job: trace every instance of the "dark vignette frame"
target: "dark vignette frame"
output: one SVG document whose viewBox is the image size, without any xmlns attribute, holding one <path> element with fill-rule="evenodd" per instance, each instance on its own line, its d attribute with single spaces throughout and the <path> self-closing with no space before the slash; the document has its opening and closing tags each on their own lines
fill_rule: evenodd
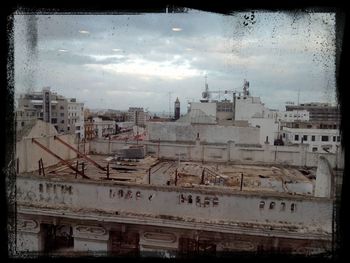
<svg viewBox="0 0 350 263">
<path fill-rule="evenodd" d="M 262 2 L 236 2 L 221 4 L 215 2 L 207 3 L 196 1 L 178 1 L 164 2 L 160 1 L 144 2 L 127 1 L 123 2 L 101 1 L 96 2 L 76 1 L 72 2 L 67 0 L 55 1 L 46 1 L 41 0 L 30 3 L 24 1 L 15 1 L 2 10 L 1 22 L 3 35 L 2 48 L 3 55 L 2 66 L 2 74 L 4 82 L 1 92 L 3 93 L 0 113 L 4 127 L 0 129 L 3 148 L 1 158 L 2 166 L 1 189 L 2 197 L 0 203 L 2 209 L 1 218 L 2 226 L 0 231 L 1 241 L 1 253 L 9 259 L 12 252 L 10 244 L 14 245 L 16 227 L 15 223 L 16 209 L 15 197 L 16 193 L 16 177 L 14 164 L 15 148 L 14 101 L 14 77 L 13 72 L 14 68 L 13 53 L 13 20 L 11 16 L 14 11 L 18 10 L 31 13 L 39 13 L 66 12 L 78 14 L 89 13 L 97 14 L 108 13 L 116 14 L 125 13 L 163 13 L 167 7 L 170 11 L 183 12 L 183 7 L 190 8 L 227 15 L 235 11 L 245 11 L 263 9 L 273 11 L 287 11 L 296 13 L 305 9 L 324 12 L 332 11 L 336 13 L 336 74 L 337 98 L 342 115 L 340 127 L 341 143 L 345 151 L 344 169 L 341 199 L 336 201 L 337 212 L 336 220 L 337 224 L 334 242 L 334 253 L 331 260 L 341 260 L 346 258 L 346 246 L 349 242 L 349 217 L 346 212 L 346 201 L 348 197 L 347 188 L 349 184 L 347 175 L 349 169 L 348 150 L 348 140 L 346 136 L 348 129 L 346 122 L 346 113 L 348 109 L 346 98 L 346 88 L 349 84 L 346 74 L 347 50 L 349 27 L 348 9 L 345 3 L 330 1 L 316 1 L 308 0 L 297 4 L 293 1 L 274 2 L 269 0 Z M 259 260 L 263 259 L 280 261 L 281 260 L 315 260 L 319 263 L 320 258 L 303 258 L 271 256 L 258 257 L 254 255 L 235 255 L 234 259 L 242 259 Z M 80 258 L 80 260 L 91 260 L 91 258 Z M 325 261 L 330 259 L 321 258 Z"/>
</svg>

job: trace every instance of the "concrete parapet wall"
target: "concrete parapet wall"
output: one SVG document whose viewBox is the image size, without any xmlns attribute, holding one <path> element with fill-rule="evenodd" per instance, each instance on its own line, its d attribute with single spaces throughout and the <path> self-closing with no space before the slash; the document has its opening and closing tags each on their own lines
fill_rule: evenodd
<svg viewBox="0 0 350 263">
<path fill-rule="evenodd" d="M 338 168 L 342 168 L 344 164 L 343 157 L 341 154 L 336 155 L 331 153 L 319 153 L 307 152 L 307 145 L 289 146 L 282 146 L 264 145 L 260 148 L 255 146 L 251 147 L 245 147 L 238 145 L 231 141 L 225 144 L 210 144 L 197 140 L 194 142 L 152 142 L 148 141 L 142 143 L 145 147 L 146 154 L 161 158 L 199 161 L 228 162 L 226 161 L 237 162 L 251 162 L 271 164 L 281 164 L 297 166 L 317 167 L 319 158 L 321 156 L 325 157 L 333 169 L 338 162 Z M 127 143 L 119 141 L 99 140 L 90 141 L 90 148 L 92 153 L 103 154 L 112 154 L 117 151 L 128 145 L 136 145 L 136 142 L 129 142 Z"/>
<path fill-rule="evenodd" d="M 44 167 L 45 167 L 57 164 L 57 163 L 61 161 L 34 143 L 32 142 L 32 138 L 23 138 L 22 140 L 16 143 L 16 160 L 18 160 L 18 173 L 26 172 L 30 172 L 38 169 L 38 161 L 42 158 Z M 35 138 L 39 143 L 43 145 L 56 154 L 65 160 L 76 158 L 77 154 L 72 150 L 67 147 L 60 142 L 54 139 L 54 136 L 49 136 L 45 137 L 39 137 Z M 78 146 L 75 142 L 75 135 L 58 135 L 62 140 L 68 143 L 76 149 L 78 149 Z M 82 152 L 84 151 L 84 143 L 80 143 L 79 147 L 79 151 Z M 85 143 L 85 153 L 89 153 L 89 143 Z"/>
<path fill-rule="evenodd" d="M 115 214 L 122 216 L 127 215 L 164 218 L 183 221 L 202 222 L 223 224 L 227 223 L 244 224 L 271 225 L 300 228 L 308 229 L 307 231 L 323 233 L 331 233 L 332 219 L 332 200 L 327 198 L 303 197 L 284 195 L 233 191 L 229 189 L 213 190 L 203 188 L 199 189 L 190 188 L 186 189 L 172 186 L 159 186 L 124 183 L 96 182 L 79 180 L 35 178 L 27 176 L 19 176 L 17 179 L 18 205 L 32 207 L 40 207 L 44 206 L 48 209 L 62 209 L 79 211 L 87 216 L 90 211 L 97 211 Z"/>
</svg>

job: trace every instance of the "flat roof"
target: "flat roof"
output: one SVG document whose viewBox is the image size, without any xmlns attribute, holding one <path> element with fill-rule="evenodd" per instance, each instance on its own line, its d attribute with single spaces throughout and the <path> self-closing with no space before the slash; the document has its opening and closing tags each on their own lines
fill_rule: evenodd
<svg viewBox="0 0 350 263">
<path fill-rule="evenodd" d="M 222 190 L 227 191 L 260 192 L 280 194 L 289 194 L 307 196 L 313 196 L 315 181 L 316 168 L 304 169 L 280 165 L 240 164 L 214 163 L 206 163 L 186 161 L 163 160 L 159 160 L 155 157 L 147 156 L 143 159 L 123 160 L 116 160 L 113 155 L 87 155 L 104 168 L 109 162 L 109 179 L 107 179 L 107 172 L 100 169 L 90 162 L 82 158 L 77 158 L 67 161 L 75 168 L 78 160 L 79 170 L 82 171 L 82 163 L 84 163 L 84 174 L 90 178 L 90 181 L 104 182 L 108 181 L 121 182 L 127 182 L 139 184 L 149 184 L 149 179 L 152 186 L 153 185 L 175 186 L 176 180 L 176 186 L 185 188 L 192 187 L 205 188 L 218 191 Z M 61 162 L 53 166 L 45 167 L 45 178 L 58 177 L 65 179 L 70 179 L 81 178 L 81 176 Z M 27 173 L 35 176 L 39 176 L 39 171 L 37 170 L 31 173 Z M 149 178 L 149 170 L 151 170 L 150 174 L 150 180 Z"/>
</svg>

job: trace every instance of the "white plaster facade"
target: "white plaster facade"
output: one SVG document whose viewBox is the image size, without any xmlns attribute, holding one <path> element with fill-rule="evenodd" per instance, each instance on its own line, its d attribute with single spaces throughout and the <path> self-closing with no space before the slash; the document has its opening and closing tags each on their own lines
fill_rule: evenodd
<svg viewBox="0 0 350 263">
<path fill-rule="evenodd" d="M 216 118 L 216 113 L 217 115 L 216 108 L 216 103 L 214 102 L 208 102 L 204 103 L 198 102 L 190 102 L 190 110 L 202 110 L 206 115 L 211 116 L 215 118 Z"/>
<path fill-rule="evenodd" d="M 283 127 L 281 132 L 282 138 L 286 144 L 302 144 L 300 143 L 308 144 L 308 151 L 317 152 L 326 152 L 337 153 L 337 151 L 340 146 L 340 137 L 339 130 L 335 129 L 309 129 L 291 128 Z"/>
<path fill-rule="evenodd" d="M 75 99 L 68 99 L 68 125 L 70 133 L 76 134 L 81 139 L 85 138 L 84 129 L 84 103 L 79 103 L 78 101 L 77 103 Z"/>
<path fill-rule="evenodd" d="M 309 111 L 305 110 L 294 110 L 290 111 L 284 111 L 278 112 L 278 120 L 285 122 L 304 121 L 308 121 L 310 120 Z"/>
<path fill-rule="evenodd" d="M 95 116 L 92 120 L 93 124 L 93 128 L 96 133 L 98 138 L 102 138 L 108 136 L 108 135 L 112 135 L 116 133 L 116 123 L 115 121 L 107 120 L 102 120 L 102 118 L 96 117 Z"/>
</svg>

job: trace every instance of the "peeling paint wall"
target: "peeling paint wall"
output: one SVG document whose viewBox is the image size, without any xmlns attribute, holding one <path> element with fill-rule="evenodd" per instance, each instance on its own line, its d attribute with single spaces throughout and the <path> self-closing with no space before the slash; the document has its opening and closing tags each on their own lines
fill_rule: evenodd
<svg viewBox="0 0 350 263">
<path fill-rule="evenodd" d="M 145 216 L 162 216 L 168 218 L 212 222 L 226 222 L 266 224 L 270 223 L 303 226 L 315 230 L 320 230 L 330 233 L 332 224 L 332 200 L 320 198 L 315 199 L 302 197 L 265 195 L 249 193 L 244 194 L 228 192 L 209 191 L 205 192 L 193 189 L 180 189 L 175 187 L 147 186 L 122 184 L 118 185 L 108 184 L 85 183 L 80 181 L 47 180 L 39 178 L 17 177 L 17 198 L 19 205 L 24 204 L 32 206 L 43 205 L 54 209 L 59 206 L 68 210 L 79 209 L 82 213 L 87 214 L 89 210 L 95 210 L 104 211 L 115 214 L 117 212 L 121 214 L 128 213 Z M 190 194 L 192 202 L 188 201 Z"/>
<path fill-rule="evenodd" d="M 190 141 L 195 142 L 198 133 L 200 140 L 209 143 L 226 143 L 229 141 L 235 141 L 236 143 L 249 144 L 259 144 L 259 129 L 254 127 L 242 127 L 230 126 L 208 125 L 195 125 L 180 123 L 147 123 L 147 129 L 148 139 L 151 140 L 172 141 L 185 141 L 189 142 Z"/>
<path fill-rule="evenodd" d="M 22 140 L 16 143 L 16 159 L 18 162 L 19 173 L 26 172 L 30 172 L 38 169 L 38 161 L 42 158 L 44 167 L 45 167 L 57 164 L 60 160 L 50 154 L 32 142 L 32 138 L 23 138 Z M 65 160 L 76 158 L 77 154 L 66 146 L 56 140 L 54 140 L 54 136 L 49 136 L 45 137 L 39 137 L 35 138 L 37 141 L 59 156 Z M 77 144 L 74 143 L 75 139 L 75 135 L 68 134 L 58 136 L 63 140 L 71 145 L 77 149 Z M 85 148 L 85 153 L 89 152 L 89 143 L 86 143 Z M 79 151 L 83 152 L 83 144 L 80 144 Z"/>
<path fill-rule="evenodd" d="M 266 163 L 273 164 L 273 163 L 289 165 L 313 167 L 317 167 L 319 157 L 324 156 L 329 162 L 331 167 L 335 167 L 337 161 L 339 169 L 345 166 L 342 153 L 337 154 L 327 153 L 317 153 L 307 152 L 307 145 L 301 144 L 297 146 L 281 146 L 265 145 L 261 148 L 255 147 L 245 147 L 237 145 L 233 141 L 223 144 L 207 144 L 197 140 L 193 143 L 151 142 L 144 142 L 146 153 L 156 157 L 178 160 L 180 155 L 180 160 L 206 161 L 223 162 L 232 161 L 252 163 Z M 113 154 L 127 145 L 136 145 L 135 142 L 124 143 L 126 142 L 103 140 L 94 140 L 90 142 L 91 152 L 99 154 Z"/>
</svg>

